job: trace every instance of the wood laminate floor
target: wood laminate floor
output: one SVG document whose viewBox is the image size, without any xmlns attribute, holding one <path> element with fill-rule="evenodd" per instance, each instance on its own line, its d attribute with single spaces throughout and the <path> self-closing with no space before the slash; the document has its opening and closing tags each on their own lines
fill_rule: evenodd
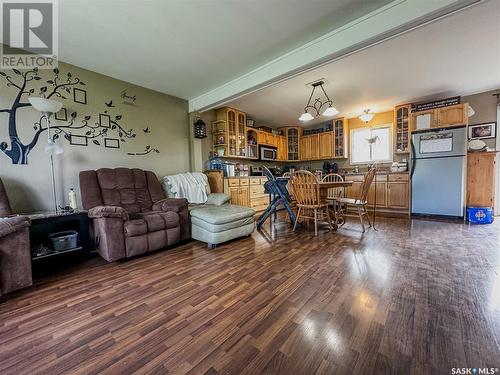
<svg viewBox="0 0 500 375">
<path fill-rule="evenodd" d="M 203 243 L 191 242 L 171 250 L 128 261 L 109 264 L 98 258 L 84 262 L 61 274 L 39 280 L 36 286 L 11 296 L 0 304 L 0 374 L 185 374 L 450 374 L 453 367 L 500 367 L 500 223 L 482 226 L 421 220 L 383 219 L 378 222 L 379 232 L 369 230 L 362 236 L 358 226 L 349 223 L 337 233 L 321 231 L 317 238 L 312 235 L 313 228 L 293 233 L 287 224 L 279 222 L 250 237 L 208 250 Z"/>
</svg>

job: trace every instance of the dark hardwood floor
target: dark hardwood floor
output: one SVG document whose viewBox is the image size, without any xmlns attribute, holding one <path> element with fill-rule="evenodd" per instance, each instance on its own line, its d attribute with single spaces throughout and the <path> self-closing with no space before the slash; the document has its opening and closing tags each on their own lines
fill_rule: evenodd
<svg viewBox="0 0 500 375">
<path fill-rule="evenodd" d="M 423 220 L 379 219 L 377 232 L 369 230 L 362 236 L 359 225 L 349 223 L 336 234 L 322 230 L 315 239 L 312 228 L 294 232 L 282 221 L 250 237 L 207 251 L 205 243 L 191 242 L 171 250 L 124 262 L 109 264 L 97 257 L 62 273 L 39 280 L 33 288 L 12 295 L 0 304 L 0 374 L 127 374 L 131 373 L 182 374 L 450 374 L 453 367 L 500 367 L 500 223 L 482 226 Z"/>
</svg>

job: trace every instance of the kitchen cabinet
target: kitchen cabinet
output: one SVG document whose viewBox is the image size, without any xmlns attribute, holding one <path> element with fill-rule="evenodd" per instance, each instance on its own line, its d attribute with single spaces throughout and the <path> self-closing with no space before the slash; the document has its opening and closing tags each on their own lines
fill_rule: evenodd
<svg viewBox="0 0 500 375">
<path fill-rule="evenodd" d="M 377 176 L 377 182 L 373 182 L 369 190 L 367 199 L 369 204 L 367 205 L 372 206 L 376 203 L 376 208 L 383 208 L 387 207 L 387 185 L 386 176 L 381 176 Z M 379 177 L 383 180 L 384 181 L 379 181 Z M 376 202 L 375 199 L 375 192 L 376 194 Z"/>
<path fill-rule="evenodd" d="M 300 139 L 300 160 L 310 160 L 311 158 L 311 140 L 310 136 L 302 136 Z"/>
<path fill-rule="evenodd" d="M 319 159 L 326 159 L 333 158 L 334 154 L 333 139 L 333 133 L 331 132 L 326 132 L 324 133 L 320 133 L 318 136 L 319 148 L 318 152 L 319 156 Z"/>
<path fill-rule="evenodd" d="M 468 124 L 468 103 L 463 103 L 465 104 L 460 104 L 441 108 L 437 109 L 437 118 L 438 126 L 441 127 L 460 125 L 464 125 Z"/>
<path fill-rule="evenodd" d="M 231 197 L 231 204 L 254 208 L 255 211 L 262 211 L 266 209 L 269 203 L 269 194 L 265 193 L 264 185 L 267 180 L 265 177 L 226 177 L 224 180 L 224 192 Z"/>
<path fill-rule="evenodd" d="M 333 120 L 333 129 L 334 149 L 334 153 L 333 158 L 348 158 L 347 146 L 348 142 L 347 141 L 347 133 L 348 135 L 347 124 L 348 120 L 345 118 L 338 118 Z"/>
<path fill-rule="evenodd" d="M 365 176 L 361 175 L 347 175 L 344 179 L 345 181 L 352 182 L 352 185 L 346 188 L 345 195 L 347 198 L 358 199 L 360 196 L 362 182 Z"/>
<path fill-rule="evenodd" d="M 298 127 L 286 127 L 281 129 L 283 132 L 286 139 L 286 154 L 287 152 L 286 160 L 291 161 L 297 161 L 301 159 L 299 153 L 300 143 L 299 145 L 302 128 Z"/>
<path fill-rule="evenodd" d="M 319 158 L 319 135 L 317 134 L 315 134 L 310 136 L 311 159 L 309 160 L 318 160 Z"/>
<path fill-rule="evenodd" d="M 246 117 L 245 113 L 229 107 L 224 107 L 216 111 L 216 121 L 212 123 L 213 143 L 214 150 L 223 156 L 245 157 L 247 150 Z"/>
<path fill-rule="evenodd" d="M 434 109 L 423 111 L 415 112 L 412 114 L 411 125 L 411 130 L 416 130 L 417 122 L 419 116 L 430 115 L 430 128 L 444 128 L 452 126 L 464 125 L 468 125 L 468 112 L 469 106 L 467 102 L 460 104 Z"/>
<path fill-rule="evenodd" d="M 387 206 L 392 208 L 409 209 L 409 174 L 388 174 L 387 195 Z"/>
<path fill-rule="evenodd" d="M 260 130 L 259 132 L 258 130 L 258 143 L 264 145 L 275 147 L 277 147 L 276 140 L 276 135 L 272 133 Z"/>
<path fill-rule="evenodd" d="M 466 202 L 467 206 L 476 207 L 488 207 L 493 208 L 494 204 L 494 181 L 496 157 L 496 152 L 469 152 L 467 159 L 467 197 Z"/>
<path fill-rule="evenodd" d="M 374 180 L 369 190 L 367 199 L 369 207 L 373 207 L 375 200 L 375 183 L 376 185 L 376 207 L 378 212 L 397 214 L 409 214 L 409 173 L 390 174 L 376 174 L 376 182 Z M 346 175 L 344 180 L 352 182 L 352 186 L 346 188 L 346 197 L 356 199 L 360 197 L 361 187 L 365 175 Z M 372 215 L 371 210 L 369 215 Z"/>
<path fill-rule="evenodd" d="M 301 160 L 319 160 L 319 137 L 317 133 L 312 135 L 302 136 L 300 140 L 300 150 Z"/>
<path fill-rule="evenodd" d="M 394 116 L 395 116 L 394 123 L 394 153 L 398 154 L 409 153 L 410 141 L 411 118 L 411 104 L 406 104 L 395 107 Z"/>
<path fill-rule="evenodd" d="M 285 136 L 277 135 L 276 137 L 278 160 L 282 161 L 286 161 L 287 159 L 287 140 Z"/>
</svg>

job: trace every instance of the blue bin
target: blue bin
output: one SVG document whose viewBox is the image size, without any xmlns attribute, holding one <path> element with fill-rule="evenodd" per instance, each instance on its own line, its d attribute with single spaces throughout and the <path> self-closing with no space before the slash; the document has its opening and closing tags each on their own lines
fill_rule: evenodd
<svg viewBox="0 0 500 375">
<path fill-rule="evenodd" d="M 488 207 L 467 207 L 467 221 L 472 224 L 489 224 L 493 223 L 494 218 L 492 209 Z"/>
</svg>

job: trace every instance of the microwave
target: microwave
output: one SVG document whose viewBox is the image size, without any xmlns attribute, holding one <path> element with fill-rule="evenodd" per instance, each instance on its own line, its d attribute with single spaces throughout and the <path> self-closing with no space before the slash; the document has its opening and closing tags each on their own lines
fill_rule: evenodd
<svg viewBox="0 0 500 375">
<path fill-rule="evenodd" d="M 277 158 L 277 149 L 276 147 L 264 146 L 260 145 L 262 146 L 259 146 L 259 156 L 260 160 L 265 161 L 275 161 Z"/>
</svg>

